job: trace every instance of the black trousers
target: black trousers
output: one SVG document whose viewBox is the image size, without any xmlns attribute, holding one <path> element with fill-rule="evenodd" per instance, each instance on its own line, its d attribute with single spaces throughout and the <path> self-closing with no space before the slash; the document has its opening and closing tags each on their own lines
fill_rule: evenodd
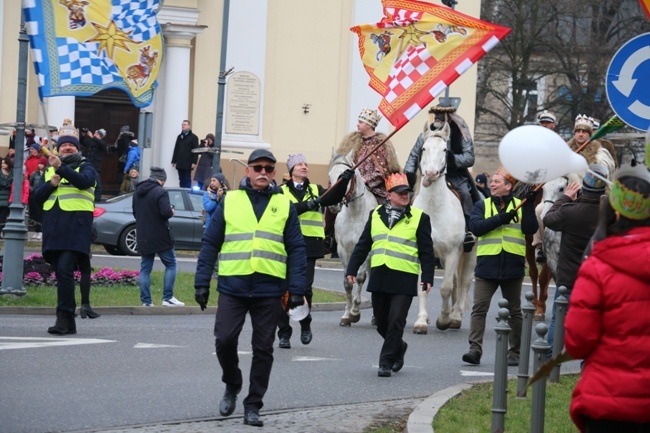
<svg viewBox="0 0 650 433">
<path fill-rule="evenodd" d="M 192 184 L 191 175 L 191 169 L 177 169 L 179 178 L 179 186 L 182 188 L 191 188 Z"/>
<path fill-rule="evenodd" d="M 403 343 L 403 335 L 407 316 L 414 296 L 409 295 L 391 294 L 386 293 L 372 292 L 372 306 L 378 333 L 385 339 L 380 352 L 379 366 L 384 367 L 391 368 Z"/>
<path fill-rule="evenodd" d="M 585 424 L 585 433 L 592 433 L 650 433 L 650 423 L 645 423 L 641 424 L 632 422 L 607 420 L 599 420 L 587 418 Z"/>
<path fill-rule="evenodd" d="M 79 262 L 84 260 L 83 258 L 84 254 L 74 251 L 63 250 L 50 253 L 46 258 L 51 264 L 55 271 L 57 279 L 57 311 L 65 311 L 74 314 L 76 308 L 75 295 L 75 286 L 74 271 L 77 270 Z"/>
<path fill-rule="evenodd" d="M 222 370 L 222 380 L 228 388 L 239 389 L 243 385 L 242 373 L 239 367 L 238 346 L 239 338 L 247 313 L 250 315 L 253 330 L 251 342 L 253 354 L 249 379 L 250 383 L 248 395 L 243 401 L 245 412 L 253 409 L 258 410 L 263 407 L 263 398 L 267 390 L 273 362 L 273 346 L 278 315 L 277 313 L 281 306 L 281 297 L 263 298 L 237 297 L 221 293 L 219 297 L 214 330 L 214 334 L 216 338 L 216 354 Z"/>
<path fill-rule="evenodd" d="M 306 284 L 305 297 L 311 311 L 313 292 L 312 287 L 314 279 L 316 259 L 314 258 L 307 258 L 306 279 Z M 285 338 L 290 339 L 292 335 L 292 328 L 290 325 L 290 319 L 284 308 L 281 305 L 278 321 L 278 338 Z M 311 314 L 309 314 L 304 319 L 300 321 L 301 331 L 307 331 L 311 330 L 310 326 L 312 319 Z"/>
</svg>

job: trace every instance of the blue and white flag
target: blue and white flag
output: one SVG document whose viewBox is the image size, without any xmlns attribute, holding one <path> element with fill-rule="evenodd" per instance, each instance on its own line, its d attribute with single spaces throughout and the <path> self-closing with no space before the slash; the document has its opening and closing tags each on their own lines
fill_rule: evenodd
<svg viewBox="0 0 650 433">
<path fill-rule="evenodd" d="M 151 104 L 163 53 L 163 38 L 156 16 L 160 6 L 160 0 L 23 0 L 23 11 L 33 59 L 39 85 L 40 98 L 58 96 L 89 96 L 108 88 L 117 88 L 127 92 L 136 107 L 145 107 Z"/>
</svg>

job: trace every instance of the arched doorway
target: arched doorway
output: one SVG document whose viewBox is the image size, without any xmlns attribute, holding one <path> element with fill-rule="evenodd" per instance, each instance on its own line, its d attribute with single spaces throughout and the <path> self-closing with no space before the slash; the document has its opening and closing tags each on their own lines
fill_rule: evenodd
<svg viewBox="0 0 650 433">
<path fill-rule="evenodd" d="M 105 140 L 109 147 L 113 145 L 119 135 L 120 129 L 123 125 L 129 125 L 131 131 L 137 135 L 140 109 L 134 106 L 127 94 L 117 89 L 108 89 L 89 97 L 75 97 L 75 125 L 80 131 L 83 127 L 93 131 L 101 128 L 105 129 L 107 133 Z M 118 161 L 117 154 L 113 152 L 105 155 L 102 163 L 101 176 L 103 195 L 113 196 L 118 194 L 120 184 L 123 178 L 122 174 L 117 171 Z"/>
</svg>

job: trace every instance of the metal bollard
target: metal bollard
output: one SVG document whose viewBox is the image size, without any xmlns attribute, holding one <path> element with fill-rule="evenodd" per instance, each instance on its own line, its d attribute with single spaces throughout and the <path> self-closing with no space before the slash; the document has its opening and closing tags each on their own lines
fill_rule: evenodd
<svg viewBox="0 0 650 433">
<path fill-rule="evenodd" d="M 509 334 L 511 329 L 508 323 L 508 319 L 510 314 L 507 308 L 508 304 L 507 300 L 501 299 L 498 304 L 500 308 L 498 312 L 498 322 L 495 328 L 497 335 L 497 343 L 495 361 L 495 371 L 493 389 L 492 428 L 492 433 L 501 433 L 505 431 L 505 415 L 507 411 L 507 359 L 509 340 Z"/>
<path fill-rule="evenodd" d="M 558 287 L 559 297 L 555 300 L 556 310 L 555 327 L 554 331 L 553 350 L 552 356 L 554 357 L 558 355 L 562 352 L 564 344 L 564 324 L 569 302 L 566 296 L 568 293 L 568 289 L 564 286 Z M 561 365 L 557 364 L 553 369 L 548 380 L 553 383 L 559 383 Z"/>
<path fill-rule="evenodd" d="M 527 384 L 529 377 L 529 363 L 531 338 L 533 319 L 536 309 L 532 302 L 534 298 L 534 293 L 530 291 L 525 293 L 526 304 L 522 306 L 523 317 L 521 343 L 520 359 L 517 376 L 518 377 L 517 390 L 517 397 L 524 398 L 527 396 Z"/>
<path fill-rule="evenodd" d="M 533 384 L 533 388 L 531 404 L 531 433 L 544 433 L 544 428 L 545 406 L 546 378 L 544 377 Z M 538 336 L 531 346 L 534 352 L 534 363 L 533 368 L 536 372 L 546 361 L 547 353 L 550 347 L 545 337 L 548 331 L 548 327 L 544 323 L 540 323 L 535 326 L 535 331 Z"/>
</svg>

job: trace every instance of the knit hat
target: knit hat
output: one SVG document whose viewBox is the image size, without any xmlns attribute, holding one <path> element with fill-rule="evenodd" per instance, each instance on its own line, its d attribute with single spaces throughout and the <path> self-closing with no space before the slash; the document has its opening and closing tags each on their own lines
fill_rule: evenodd
<svg viewBox="0 0 650 433">
<path fill-rule="evenodd" d="M 130 130 L 130 129 L 129 125 L 123 125 L 120 130 L 120 132 L 129 132 Z"/>
<path fill-rule="evenodd" d="M 593 123 L 588 116 L 584 115 L 578 115 L 575 120 L 574 128 L 574 132 L 578 130 L 584 130 L 590 133 L 590 135 L 593 131 Z"/>
<path fill-rule="evenodd" d="M 302 163 L 307 163 L 306 159 L 304 155 L 299 153 L 299 154 L 289 156 L 287 162 L 287 167 L 289 171 L 290 175 L 291 174 L 293 169 L 297 164 Z"/>
<path fill-rule="evenodd" d="M 106 135 L 106 133 L 105 129 L 101 128 L 96 131 L 100 136 L 102 138 L 104 138 Z"/>
<path fill-rule="evenodd" d="M 29 147 L 34 149 L 38 152 L 40 152 L 41 148 L 40 150 L 40 145 L 36 143 L 34 143 Z"/>
<path fill-rule="evenodd" d="M 150 169 L 150 174 L 149 178 L 152 179 L 157 180 L 166 181 L 167 177 L 166 170 L 165 172 L 164 168 L 152 166 Z"/>
<path fill-rule="evenodd" d="M 48 158 L 44 157 L 40 157 L 38 161 L 39 164 L 43 164 L 45 166 L 49 165 L 48 164 Z"/>
<path fill-rule="evenodd" d="M 597 193 L 601 194 L 604 193 L 607 183 L 601 179 L 593 175 L 591 172 L 587 171 L 583 177 L 582 188 L 583 191 Z M 597 173 L 603 177 L 607 178 L 609 173 L 607 167 L 602 164 L 592 164 L 589 166 L 589 170 Z"/>
<path fill-rule="evenodd" d="M 78 150 L 80 149 L 79 136 L 77 130 L 69 119 L 65 119 L 63 126 L 59 129 L 58 133 L 57 146 L 58 151 L 60 147 L 63 143 L 72 143 Z"/>
<path fill-rule="evenodd" d="M 556 123 L 556 116 L 552 113 L 547 110 L 542 111 L 544 112 L 539 113 L 538 118 L 538 123 L 540 124 L 543 122 Z"/>
<path fill-rule="evenodd" d="M 485 174 L 480 174 L 478 175 L 477 175 L 475 180 L 477 183 L 481 183 L 486 184 L 487 182 L 487 178 Z"/>
<path fill-rule="evenodd" d="M 225 176 L 221 173 L 217 172 L 212 175 L 211 178 L 214 178 L 218 180 L 222 186 L 225 186 L 226 182 L 226 180 Z"/>
<path fill-rule="evenodd" d="M 360 114 L 358 120 L 369 125 L 375 129 L 378 124 L 382 117 L 382 116 L 378 114 L 377 110 L 373 110 L 369 108 L 364 108 Z"/>
</svg>

